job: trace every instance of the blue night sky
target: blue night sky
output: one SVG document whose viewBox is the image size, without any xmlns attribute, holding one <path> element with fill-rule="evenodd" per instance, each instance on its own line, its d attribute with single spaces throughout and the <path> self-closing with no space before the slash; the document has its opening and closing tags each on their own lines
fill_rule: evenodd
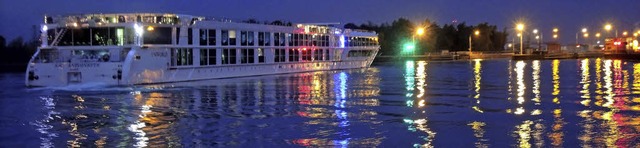
<svg viewBox="0 0 640 148">
<path fill-rule="evenodd" d="M 33 31 L 31 26 L 40 24 L 44 14 L 56 15 L 65 14 L 92 13 L 145 12 L 162 12 L 243 19 L 254 18 L 261 21 L 282 19 L 296 23 L 331 22 L 353 22 L 358 24 L 370 21 L 377 23 L 390 22 L 400 17 L 404 17 L 416 21 L 428 18 L 437 22 L 441 25 L 455 20 L 472 24 L 484 22 L 497 25 L 501 28 L 512 28 L 517 20 L 525 20 L 527 24 L 527 31 L 538 27 L 543 33 L 551 34 L 551 27 L 559 27 L 562 41 L 567 42 L 573 41 L 576 33 L 582 27 L 589 27 L 589 32 L 602 31 L 603 23 L 610 22 L 621 31 L 640 29 L 640 1 L 636 0 L 421 0 L 326 0 L 320 1 L 298 0 L 275 0 L 271 1 L 261 0 L 190 1 L 186 0 L 174 1 L 132 0 L 134 1 L 118 0 L 85 1 L 77 0 L 53 1 L 49 0 L 0 0 L 0 34 L 9 40 L 13 39 L 19 36 L 28 37 Z"/>
</svg>

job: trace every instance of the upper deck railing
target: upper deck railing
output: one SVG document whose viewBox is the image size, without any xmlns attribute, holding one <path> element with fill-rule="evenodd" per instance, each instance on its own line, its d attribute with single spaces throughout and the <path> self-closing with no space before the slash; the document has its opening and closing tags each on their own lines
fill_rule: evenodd
<svg viewBox="0 0 640 148">
<path fill-rule="evenodd" d="M 173 14 L 159 13 L 123 13 L 121 14 L 81 14 L 77 15 L 55 16 L 45 16 L 44 23 L 47 24 L 59 24 L 82 23 L 118 23 L 139 22 L 143 23 L 166 24 L 178 24 L 182 23 L 181 18 L 187 18 L 188 21 L 192 21 L 201 20 L 205 17 L 199 17 L 188 15 Z"/>
</svg>

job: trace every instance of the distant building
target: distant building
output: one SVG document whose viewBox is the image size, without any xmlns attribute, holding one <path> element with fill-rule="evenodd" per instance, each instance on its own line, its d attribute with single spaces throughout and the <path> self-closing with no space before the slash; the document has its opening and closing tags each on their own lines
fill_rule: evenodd
<svg viewBox="0 0 640 148">
<path fill-rule="evenodd" d="M 546 43 L 547 47 L 547 53 L 560 53 L 561 51 L 561 45 L 559 43 L 555 43 L 555 42 L 553 43 Z"/>
<path fill-rule="evenodd" d="M 610 52 L 624 52 L 627 50 L 638 50 L 638 41 L 633 37 L 618 37 L 616 38 L 606 38 L 605 41 L 605 46 L 604 50 Z"/>
</svg>

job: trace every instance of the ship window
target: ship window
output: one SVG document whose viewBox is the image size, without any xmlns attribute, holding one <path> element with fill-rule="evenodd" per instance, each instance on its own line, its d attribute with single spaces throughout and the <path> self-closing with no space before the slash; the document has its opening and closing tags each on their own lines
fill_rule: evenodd
<svg viewBox="0 0 640 148">
<path fill-rule="evenodd" d="M 250 31 L 249 31 L 247 35 L 248 36 L 247 40 L 248 38 L 248 46 L 255 46 L 254 41 L 254 32 Z"/>
<path fill-rule="evenodd" d="M 208 32 L 208 45 L 213 46 L 217 45 L 216 44 L 216 30 L 214 29 L 209 29 Z"/>
<path fill-rule="evenodd" d="M 221 40 L 221 44 L 225 46 L 228 45 L 229 45 L 229 35 L 228 30 L 221 30 L 221 35 L 222 39 Z"/>
<path fill-rule="evenodd" d="M 207 33 L 208 33 L 206 29 L 200 29 L 200 35 L 199 33 L 200 39 L 200 45 L 208 45 L 208 37 Z"/>
<path fill-rule="evenodd" d="M 193 29 L 192 28 L 188 28 L 188 45 L 192 45 L 193 43 Z"/>
<path fill-rule="evenodd" d="M 330 55 L 329 57 L 330 53 L 330 50 L 329 49 L 325 49 L 325 54 L 323 56 L 324 60 L 329 61 L 330 59 Z"/>
<path fill-rule="evenodd" d="M 293 42 L 293 46 L 299 46 L 298 38 L 298 34 L 293 34 L 292 41 Z"/>
<path fill-rule="evenodd" d="M 254 49 L 241 49 L 241 62 L 242 64 L 249 63 L 254 63 Z"/>
<path fill-rule="evenodd" d="M 88 29 L 67 29 L 67 30 L 60 41 L 59 41 L 58 45 L 63 46 L 82 46 L 89 45 L 90 37 L 90 30 Z"/>
<path fill-rule="evenodd" d="M 318 39 L 317 35 L 313 35 L 311 38 L 312 42 L 312 46 L 318 46 L 319 44 L 318 43 Z"/>
<path fill-rule="evenodd" d="M 257 49 L 258 59 L 258 63 L 263 63 L 265 62 L 264 49 L 260 48 Z"/>
<path fill-rule="evenodd" d="M 348 53 L 348 57 L 367 57 L 372 55 L 372 51 L 370 50 L 350 50 Z"/>
<path fill-rule="evenodd" d="M 264 40 L 265 36 L 264 38 L 264 32 L 258 32 L 258 44 L 259 46 L 263 46 L 265 41 Z"/>
<path fill-rule="evenodd" d="M 216 63 L 216 49 L 200 49 L 200 65 L 215 65 Z"/>
<path fill-rule="evenodd" d="M 180 30 L 182 29 L 179 28 L 174 29 L 176 30 L 175 38 L 176 44 L 176 45 L 180 45 L 179 44 Z"/>
<path fill-rule="evenodd" d="M 222 60 L 222 64 L 236 64 L 236 49 L 223 49 L 222 58 L 221 56 Z"/>
<path fill-rule="evenodd" d="M 299 61 L 299 53 L 297 49 L 289 49 L 289 62 Z"/>
<path fill-rule="evenodd" d="M 285 58 L 286 54 L 285 56 L 286 52 L 285 54 L 285 49 L 275 49 L 274 60 L 274 62 L 285 62 L 286 59 Z"/>
<path fill-rule="evenodd" d="M 302 54 L 302 61 L 311 61 L 311 50 L 308 50 L 305 48 L 301 50 Z"/>
<path fill-rule="evenodd" d="M 280 46 L 280 33 L 274 33 L 274 46 Z"/>
<path fill-rule="evenodd" d="M 268 32 L 263 33 L 265 34 L 265 44 L 262 46 L 271 46 L 270 42 L 271 44 L 271 34 Z"/>
<path fill-rule="evenodd" d="M 216 41 L 215 35 L 216 37 L 216 30 L 214 29 L 200 29 L 200 45 L 204 45 L 215 46 L 216 42 L 215 39 Z"/>
<path fill-rule="evenodd" d="M 285 33 L 274 33 L 274 46 L 285 46 Z"/>
<path fill-rule="evenodd" d="M 241 42 L 241 46 L 247 46 L 248 39 L 247 38 L 247 31 L 240 31 L 241 33 L 241 40 L 240 38 Z"/>
<path fill-rule="evenodd" d="M 236 42 L 236 31 L 232 30 L 229 30 L 229 45 L 237 45 Z"/>
<path fill-rule="evenodd" d="M 305 36 L 305 46 L 312 46 L 312 36 L 308 34 L 306 35 Z"/>
<path fill-rule="evenodd" d="M 173 49 L 172 56 L 175 62 L 175 63 L 172 64 L 175 66 L 182 66 L 193 65 L 193 56 L 192 49 L 188 48 L 180 48 L 176 49 Z"/>
<path fill-rule="evenodd" d="M 323 49 L 317 49 L 315 50 L 314 51 L 314 59 L 312 60 L 317 61 L 322 61 L 323 59 L 322 60 Z"/>
<path fill-rule="evenodd" d="M 288 39 L 287 43 L 289 46 L 293 46 L 293 41 L 292 34 L 288 33 L 285 35 L 287 35 L 287 39 Z"/>
<path fill-rule="evenodd" d="M 173 29 L 169 27 L 154 27 L 154 29 L 150 31 L 149 30 L 145 30 L 145 32 L 143 36 L 144 44 L 172 44 L 171 38 L 172 36 L 172 31 Z"/>
<path fill-rule="evenodd" d="M 40 49 L 40 51 L 37 56 L 35 62 L 38 63 L 49 63 L 58 61 L 59 54 L 57 50 L 53 49 Z"/>
<path fill-rule="evenodd" d="M 325 35 L 324 35 L 322 39 L 323 39 L 323 46 L 325 46 L 325 47 L 329 46 L 329 36 Z"/>
</svg>

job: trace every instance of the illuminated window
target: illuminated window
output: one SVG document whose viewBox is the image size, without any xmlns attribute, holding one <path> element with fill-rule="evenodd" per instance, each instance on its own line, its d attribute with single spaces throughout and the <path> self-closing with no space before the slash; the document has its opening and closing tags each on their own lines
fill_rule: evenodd
<svg viewBox="0 0 640 148">
<path fill-rule="evenodd" d="M 261 48 L 259 48 L 257 49 L 258 63 L 264 63 L 265 61 L 264 50 Z"/>
<path fill-rule="evenodd" d="M 229 45 L 237 45 L 236 42 L 236 31 L 232 30 L 229 30 Z"/>
<path fill-rule="evenodd" d="M 293 41 L 292 34 L 288 33 L 287 32 L 286 36 L 288 40 L 287 43 L 289 46 L 294 46 L 293 43 Z"/>
</svg>

